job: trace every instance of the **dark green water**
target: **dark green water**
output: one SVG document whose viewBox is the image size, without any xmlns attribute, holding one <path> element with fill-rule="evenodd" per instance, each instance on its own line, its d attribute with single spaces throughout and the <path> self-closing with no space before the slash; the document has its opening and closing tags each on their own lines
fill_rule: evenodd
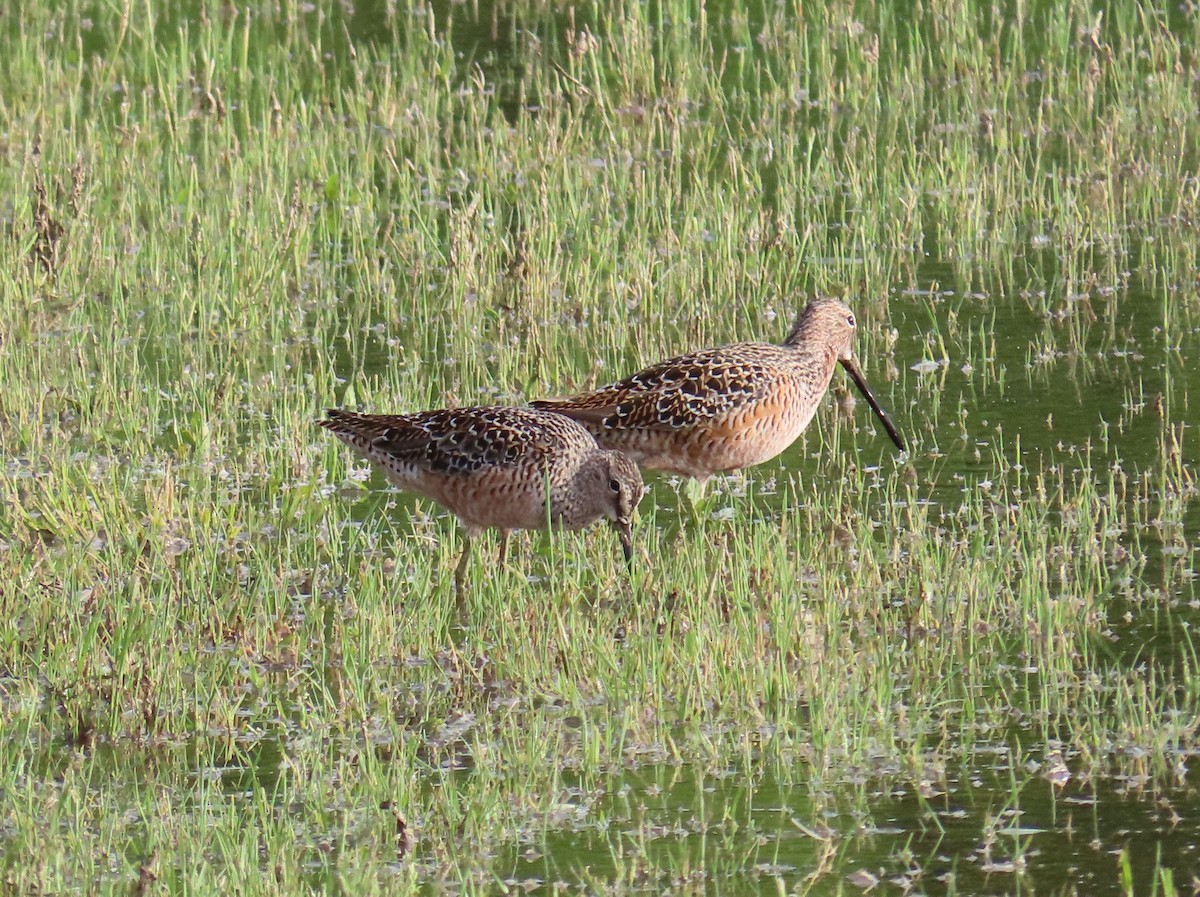
<svg viewBox="0 0 1200 897">
<path fill-rule="evenodd" d="M 586 871 L 602 879 L 612 876 L 613 843 L 621 846 L 623 855 L 671 856 L 689 861 L 678 865 L 704 870 L 706 886 L 714 893 L 776 893 L 802 886 L 827 850 L 835 850 L 837 868 L 865 884 L 875 878 L 884 892 L 912 890 L 918 893 L 1057 893 L 1069 882 L 1083 893 L 1116 893 L 1122 852 L 1137 882 L 1149 882 L 1156 865 L 1186 872 L 1200 864 L 1200 827 L 1184 807 L 1108 781 L 1093 787 L 1057 787 L 1025 767 L 1038 761 L 1031 755 L 1017 756 L 1004 744 L 980 750 L 976 767 L 949 780 L 947 792 L 924 795 L 901 788 L 871 788 L 862 793 L 861 804 L 845 799 L 814 808 L 808 790 L 791 789 L 763 776 L 748 782 L 738 769 L 710 777 L 687 770 L 654 769 L 630 774 L 615 792 L 598 794 L 581 789 L 573 796 L 584 819 L 604 821 L 599 832 L 593 824 L 549 837 L 545 854 L 514 859 L 511 880 L 575 881 Z M 648 880 L 639 883 L 648 892 L 678 883 Z M 853 781 L 831 784 L 854 792 Z M 1014 801 L 997 801 L 998 794 L 1017 795 Z"/>
</svg>

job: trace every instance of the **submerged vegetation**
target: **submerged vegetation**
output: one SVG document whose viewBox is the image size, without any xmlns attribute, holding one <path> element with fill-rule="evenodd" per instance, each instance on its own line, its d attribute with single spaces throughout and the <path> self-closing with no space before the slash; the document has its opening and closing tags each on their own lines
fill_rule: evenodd
<svg viewBox="0 0 1200 897">
<path fill-rule="evenodd" d="M 92 3 L 58 0 L 0 14 L 0 226 L 0 851 L 5 892 L 503 891 L 806 893 L 1179 893 L 1199 874 L 1195 763 L 1200 694 L 1195 645 L 1197 489 L 1189 359 L 1200 347 L 1200 76 L 1195 5 L 1128 4 L 1100 15 L 1087 3 L 431 3 Z M 312 423 L 326 405 L 396 412 L 579 392 L 689 348 L 782 336 L 807 298 L 840 296 L 859 314 L 858 358 L 910 447 L 902 457 L 842 385 L 793 449 L 774 462 L 711 483 L 703 502 L 689 503 L 672 478 L 654 477 L 635 526 L 632 580 L 606 530 L 517 537 L 503 569 L 477 551 L 473 587 L 456 603 L 451 576 L 461 537 L 434 505 L 386 490 Z"/>
</svg>

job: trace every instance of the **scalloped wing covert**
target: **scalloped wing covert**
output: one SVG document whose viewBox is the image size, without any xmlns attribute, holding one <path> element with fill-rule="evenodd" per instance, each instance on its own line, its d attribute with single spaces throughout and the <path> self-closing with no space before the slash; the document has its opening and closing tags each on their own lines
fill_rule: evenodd
<svg viewBox="0 0 1200 897">
<path fill-rule="evenodd" d="M 340 436 L 346 435 L 362 441 L 364 445 L 406 464 L 436 473 L 468 475 L 487 469 L 535 465 L 578 442 L 582 449 L 595 448 L 591 436 L 571 421 L 551 419 L 547 415 L 515 408 L 496 407 L 437 410 L 406 415 L 363 415 L 331 409 L 327 420 L 319 423 Z"/>
<path fill-rule="evenodd" d="M 573 398 L 533 401 L 532 405 L 609 429 L 681 429 L 705 424 L 761 398 L 776 377 L 770 366 L 772 356 L 780 354 L 779 347 L 763 344 L 739 344 L 676 357 L 654 365 L 613 384 Z"/>
</svg>

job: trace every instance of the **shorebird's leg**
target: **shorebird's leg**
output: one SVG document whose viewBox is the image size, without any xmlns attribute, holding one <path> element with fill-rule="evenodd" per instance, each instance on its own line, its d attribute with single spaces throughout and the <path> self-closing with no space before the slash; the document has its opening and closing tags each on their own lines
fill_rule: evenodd
<svg viewBox="0 0 1200 897">
<path fill-rule="evenodd" d="M 464 528 L 464 545 L 461 557 L 456 569 L 454 577 L 455 593 L 461 597 L 465 581 L 465 577 L 471 551 L 472 541 L 472 534 L 470 530 Z"/>
</svg>

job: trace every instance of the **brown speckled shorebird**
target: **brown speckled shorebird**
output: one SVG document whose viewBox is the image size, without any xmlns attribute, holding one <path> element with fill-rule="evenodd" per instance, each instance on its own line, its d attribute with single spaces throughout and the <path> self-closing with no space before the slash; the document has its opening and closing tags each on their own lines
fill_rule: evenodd
<svg viewBox="0 0 1200 897">
<path fill-rule="evenodd" d="M 753 466 L 772 459 L 793 443 L 812 420 L 838 362 L 846 369 L 899 450 L 905 451 L 905 442 L 867 385 L 851 351 L 857 322 L 849 308 L 837 300 L 823 299 L 808 303 L 782 345 L 743 342 L 671 358 L 606 387 L 574 397 L 535 401 L 531 405 L 569 416 L 588 428 L 602 447 L 625 452 L 644 469 L 670 472 L 704 481 L 713 474 Z"/>
<path fill-rule="evenodd" d="M 632 561 L 631 515 L 645 491 L 638 466 L 622 453 L 601 449 L 586 429 L 564 416 L 528 408 L 474 407 L 396 415 L 374 415 L 331 409 L 319 423 L 379 468 L 396 486 L 440 503 L 458 517 L 465 529 L 465 547 L 455 574 L 456 591 L 461 589 L 473 539 L 489 527 L 501 529 L 500 561 L 504 562 L 508 532 L 515 529 L 546 529 L 548 524 L 575 531 L 604 516 L 611 520 L 618 533 L 627 563 Z"/>
</svg>

